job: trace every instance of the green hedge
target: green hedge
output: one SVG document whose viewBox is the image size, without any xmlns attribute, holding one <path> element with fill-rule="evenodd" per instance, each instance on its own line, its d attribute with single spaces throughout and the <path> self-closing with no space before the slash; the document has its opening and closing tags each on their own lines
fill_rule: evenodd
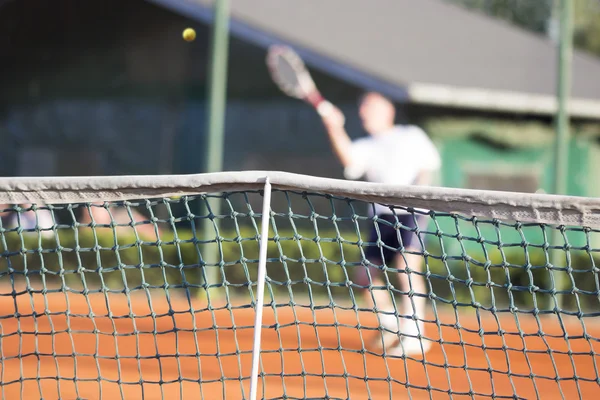
<svg viewBox="0 0 600 400">
<path fill-rule="evenodd" d="M 192 292 L 204 291 L 201 274 L 205 256 L 219 247 L 214 241 L 207 243 L 194 237 L 191 232 L 179 229 L 176 236 L 171 233 L 161 234 L 161 242 L 136 241 L 135 236 L 119 233 L 118 239 L 108 230 L 97 229 L 95 234 L 89 228 L 76 232 L 72 230 L 61 230 L 57 240 L 53 238 L 40 240 L 35 234 L 21 237 L 14 232 L 0 234 L 0 282 L 10 285 L 13 279 L 22 280 L 26 275 L 35 290 L 65 284 L 75 290 L 81 290 L 84 284 L 92 291 L 103 286 L 115 291 L 134 290 L 145 285 L 153 287 L 189 287 Z M 553 293 L 543 293 L 551 287 L 550 272 L 545 254 L 541 251 L 528 251 L 528 263 L 524 247 L 504 251 L 505 260 L 499 250 L 490 251 L 486 260 L 483 253 L 472 250 L 465 256 L 459 253 L 443 255 L 439 241 L 429 240 L 427 263 L 433 293 L 439 304 L 457 302 L 468 307 L 477 303 L 485 307 L 505 308 L 511 304 L 519 308 L 532 309 L 535 296 L 539 308 L 553 309 Z M 356 291 L 359 287 L 349 283 L 355 269 L 362 268 L 362 257 L 355 233 L 344 233 L 338 238 L 335 232 L 320 232 L 320 238 L 313 235 L 295 237 L 290 232 L 278 232 L 278 236 L 270 238 L 268 252 L 268 275 L 271 291 L 284 296 L 291 291 L 296 295 L 310 293 L 315 296 L 328 296 L 329 292 L 337 300 L 349 299 L 350 290 Z M 231 294 L 248 292 L 248 288 L 256 282 L 259 246 L 256 231 L 245 229 L 238 234 L 233 229 L 221 233 L 222 267 L 209 265 L 205 268 L 217 268 Z M 561 272 L 570 293 L 563 296 L 564 308 L 575 309 L 577 297 L 583 308 L 597 308 L 599 297 L 595 261 L 583 252 L 571 252 L 572 273 Z M 390 272 L 390 278 L 394 284 L 394 272 Z"/>
</svg>

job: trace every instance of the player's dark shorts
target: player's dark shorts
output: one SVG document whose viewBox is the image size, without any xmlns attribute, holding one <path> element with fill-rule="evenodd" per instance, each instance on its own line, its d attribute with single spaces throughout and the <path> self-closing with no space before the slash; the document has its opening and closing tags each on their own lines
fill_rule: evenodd
<svg viewBox="0 0 600 400">
<path fill-rule="evenodd" d="M 364 246 L 365 256 L 368 261 L 374 265 L 369 268 L 371 277 L 381 272 L 377 267 L 381 268 L 384 265 L 390 268 L 396 268 L 394 261 L 397 255 L 400 254 L 399 249 L 403 248 L 410 251 L 422 251 L 421 241 L 415 231 L 417 226 L 421 231 L 425 230 L 427 223 L 426 217 L 419 214 L 399 214 L 395 216 L 391 214 L 380 214 L 376 223 L 379 233 L 377 231 L 374 223 L 369 236 L 369 244 Z M 370 282 L 365 266 L 357 267 L 354 282 L 362 286 L 368 286 Z M 378 246 L 377 243 L 380 239 L 386 246 Z M 397 228 L 393 227 L 397 223 L 401 225 Z M 399 239 L 399 235 L 402 242 L 402 244 Z"/>
</svg>

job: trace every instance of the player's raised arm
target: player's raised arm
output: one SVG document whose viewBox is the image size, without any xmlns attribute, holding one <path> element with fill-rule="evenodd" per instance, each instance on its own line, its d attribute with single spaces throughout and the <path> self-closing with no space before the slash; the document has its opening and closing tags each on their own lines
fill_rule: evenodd
<svg viewBox="0 0 600 400">
<path fill-rule="evenodd" d="M 343 113 L 336 106 L 331 106 L 331 108 L 322 118 L 324 124 L 333 150 L 336 156 L 340 161 L 342 165 L 346 168 L 350 165 L 351 161 L 350 154 L 352 142 L 346 131 L 344 126 L 345 120 Z"/>
</svg>

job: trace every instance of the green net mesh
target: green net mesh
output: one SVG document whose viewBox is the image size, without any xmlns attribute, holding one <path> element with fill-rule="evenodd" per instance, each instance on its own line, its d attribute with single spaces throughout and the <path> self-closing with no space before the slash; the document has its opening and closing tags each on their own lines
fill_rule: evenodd
<svg viewBox="0 0 600 400">
<path fill-rule="evenodd" d="M 272 197 L 258 397 L 266 399 L 347 398 L 592 398 L 600 393 L 598 366 L 600 285 L 596 263 L 600 251 L 598 230 L 577 226 L 557 226 L 476 218 L 472 216 L 405 208 L 387 216 L 374 213 L 374 204 L 316 193 L 275 190 Z M 262 196 L 259 190 L 205 195 L 87 204 L 3 206 L 0 233 L 0 387 L 2 398 L 80 398 L 248 398 L 250 377 Z"/>
</svg>

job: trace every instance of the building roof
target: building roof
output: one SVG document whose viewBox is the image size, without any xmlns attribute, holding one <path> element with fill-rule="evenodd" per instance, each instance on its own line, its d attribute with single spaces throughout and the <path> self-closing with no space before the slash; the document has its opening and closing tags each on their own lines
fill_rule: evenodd
<svg viewBox="0 0 600 400">
<path fill-rule="evenodd" d="M 549 38 L 518 28 L 507 23 L 440 0 L 379 0 L 375 3 L 362 0 L 254 0 L 250 1 L 232 0 L 230 29 L 233 34 L 264 47 L 274 43 L 286 43 L 294 47 L 311 67 L 320 69 L 367 89 L 378 90 L 397 100 L 407 100 L 417 103 L 552 115 L 556 109 L 557 47 Z M 576 50 L 573 54 L 570 110 L 573 116 L 600 118 L 600 59 Z M 209 24 L 212 19 L 212 0 L 148 0 Z"/>
</svg>

